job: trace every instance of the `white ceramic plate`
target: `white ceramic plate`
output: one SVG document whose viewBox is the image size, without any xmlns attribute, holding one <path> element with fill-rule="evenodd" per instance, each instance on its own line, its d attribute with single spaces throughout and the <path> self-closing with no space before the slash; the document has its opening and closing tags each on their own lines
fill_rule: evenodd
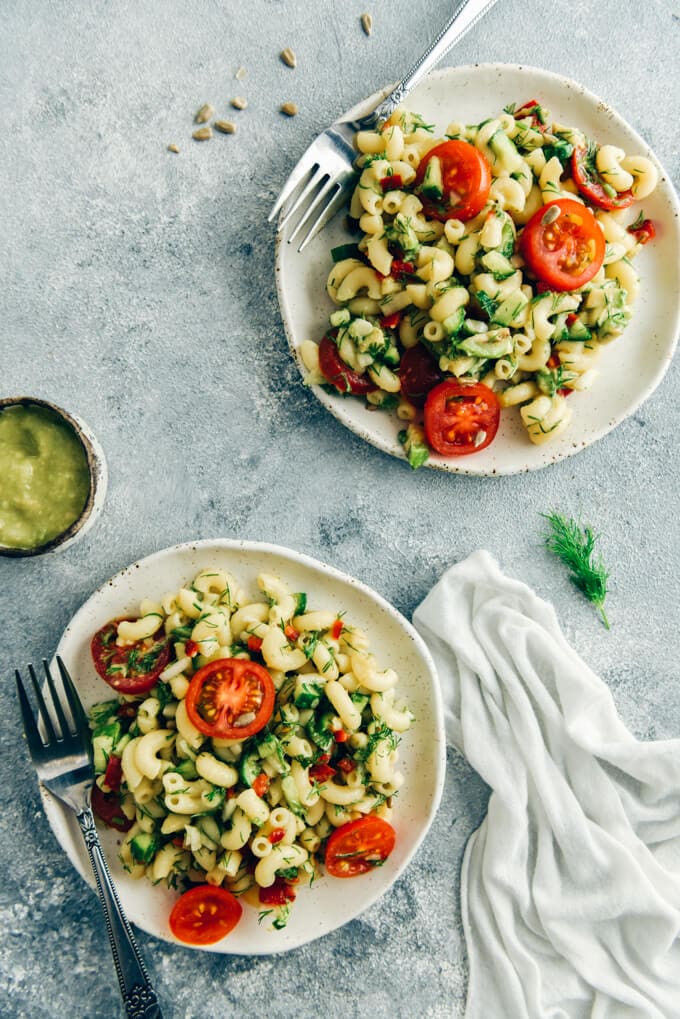
<svg viewBox="0 0 680 1019">
<path fill-rule="evenodd" d="M 393 823 L 397 833 L 396 848 L 384 866 L 369 874 L 348 881 L 319 876 L 312 888 L 300 889 L 288 926 L 279 933 L 258 925 L 258 912 L 246 904 L 240 924 L 225 940 L 204 950 L 227 954 L 259 955 L 289 950 L 328 933 L 351 920 L 387 891 L 409 862 L 427 832 L 439 802 L 444 776 L 445 750 L 440 693 L 433 663 L 424 643 L 409 623 L 383 598 L 358 581 L 307 556 L 273 545 L 225 540 L 210 540 L 180 545 L 155 553 L 123 570 L 90 597 L 69 623 L 57 650 L 73 677 L 85 707 L 116 695 L 96 674 L 90 656 L 90 640 L 95 631 L 113 617 L 137 613 L 142 597 L 159 598 L 192 579 L 201 568 L 218 567 L 230 571 L 257 596 L 256 575 L 262 571 L 279 575 L 293 590 L 306 591 L 311 605 L 346 612 L 347 620 L 368 632 L 378 660 L 395 668 L 400 675 L 400 690 L 417 719 L 400 744 L 400 768 L 406 780 L 396 802 Z M 168 927 L 168 917 L 178 894 L 161 885 L 153 886 L 146 880 L 132 881 L 118 860 L 119 833 L 101 826 L 102 843 L 128 918 L 137 926 L 163 940 L 176 942 Z M 77 822 L 50 793 L 43 792 L 44 806 L 53 831 L 78 871 L 92 887 L 94 883 Z"/>
<path fill-rule="evenodd" d="M 485 451 L 465 457 L 447 459 L 433 455 L 427 465 L 449 472 L 480 475 L 506 475 L 540 468 L 574 454 L 606 434 L 640 406 L 659 384 L 673 356 L 680 327 L 680 206 L 668 177 L 660 167 L 660 182 L 654 194 L 640 205 L 657 226 L 658 236 L 634 260 L 642 282 L 632 321 L 622 336 L 604 350 L 598 366 L 601 373 L 592 390 L 569 397 L 574 413 L 569 429 L 553 442 L 538 447 L 529 442 L 516 409 L 503 410 L 498 436 Z M 639 135 L 614 110 L 575 82 L 539 69 L 511 65 L 493 64 L 442 69 L 430 75 L 405 102 L 405 107 L 420 113 L 442 133 L 451 120 L 475 123 L 498 113 L 509 103 L 539 98 L 561 122 L 576 126 L 599 141 L 619 144 L 628 154 L 643 154 L 655 158 Z M 334 307 L 326 295 L 325 283 L 332 264 L 330 248 L 353 239 L 343 229 L 343 216 L 338 216 L 301 254 L 284 240 L 277 248 L 277 285 L 287 336 L 301 372 L 305 375 L 298 348 L 305 339 L 320 339 L 328 327 L 328 316 Z M 404 459 L 397 435 L 402 425 L 392 413 L 369 411 L 362 400 L 331 395 L 314 386 L 315 395 L 343 424 L 383 451 Z M 377 93 L 351 112 L 360 116 L 373 108 L 381 96 Z"/>
</svg>

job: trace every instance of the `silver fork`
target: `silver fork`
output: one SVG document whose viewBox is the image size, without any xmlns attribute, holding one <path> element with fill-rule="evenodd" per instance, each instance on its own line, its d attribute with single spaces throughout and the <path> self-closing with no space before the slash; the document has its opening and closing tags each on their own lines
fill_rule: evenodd
<svg viewBox="0 0 680 1019">
<path fill-rule="evenodd" d="M 353 165 L 357 154 L 353 143 L 355 133 L 360 130 L 372 130 L 385 121 L 445 54 L 494 4 L 497 0 L 462 0 L 451 18 L 439 34 L 405 76 L 371 113 L 360 119 L 348 119 L 346 115 L 335 122 L 315 139 L 302 156 L 290 174 L 268 218 L 269 223 L 281 212 L 277 232 L 282 231 L 299 210 L 301 215 L 287 240 L 289 244 L 299 235 L 303 227 L 309 226 L 298 248 L 299 253 L 334 215 L 344 203 L 355 176 Z"/>
<path fill-rule="evenodd" d="M 18 671 L 15 671 L 17 689 L 29 751 L 40 782 L 52 793 L 75 812 L 89 855 L 105 917 L 107 930 L 126 1013 L 129 1019 L 163 1019 L 156 995 L 150 983 L 144 962 L 112 881 L 100 844 L 90 804 L 90 797 L 94 776 L 87 719 L 74 686 L 61 658 L 57 657 L 63 692 L 59 693 L 45 660 L 43 664 L 52 711 L 48 707 L 33 666 L 29 665 L 28 670 L 38 711 L 38 724 L 25 686 Z"/>
</svg>

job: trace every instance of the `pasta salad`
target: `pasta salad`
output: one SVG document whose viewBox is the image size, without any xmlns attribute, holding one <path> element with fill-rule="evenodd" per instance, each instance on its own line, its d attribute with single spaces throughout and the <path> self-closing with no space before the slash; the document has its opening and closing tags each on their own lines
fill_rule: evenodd
<svg viewBox="0 0 680 1019">
<path fill-rule="evenodd" d="M 260 597 L 251 599 L 234 577 L 218 568 L 201 571 L 189 585 L 156 601 L 143 600 L 138 618 L 110 620 L 92 638 L 92 655 L 97 672 L 119 696 L 95 705 L 90 713 L 96 781 L 92 800 L 96 816 L 124 834 L 119 857 L 130 875 L 184 890 L 171 912 L 170 927 L 177 938 L 192 944 L 211 944 L 230 932 L 242 916 L 242 898 L 254 905 L 273 930 L 286 926 L 298 882 L 312 883 L 321 861 L 329 875 L 347 879 L 382 865 L 394 848 L 396 835 L 390 823 L 394 798 L 405 778 L 397 769 L 399 740 L 414 718 L 396 693 L 397 673 L 379 666 L 370 649 L 369 637 L 335 612 L 307 604 L 305 593 L 292 593 L 278 577 L 262 573 L 257 579 Z"/>
<path fill-rule="evenodd" d="M 518 406 L 530 441 L 541 445 L 565 431 L 573 414 L 567 397 L 592 385 L 601 348 L 624 332 L 640 283 L 631 259 L 655 234 L 655 225 L 631 205 L 651 194 L 658 180 L 653 161 L 589 139 L 579 128 L 558 123 L 536 99 L 518 106 L 513 105 L 479 124 L 449 123 L 443 138 L 417 114 L 399 108 L 379 131 L 360 131 L 356 136 L 358 181 L 351 198 L 348 221 L 358 240 L 335 248 L 326 291 L 337 308 L 330 316 L 330 328 L 319 344 L 307 339 L 299 349 L 311 384 L 323 384 L 332 392 L 363 397 L 371 407 L 395 411 L 405 428 L 399 435 L 411 466 L 422 466 L 432 451 L 444 456 L 468 455 L 488 447 L 497 433 L 501 408 Z"/>
</svg>

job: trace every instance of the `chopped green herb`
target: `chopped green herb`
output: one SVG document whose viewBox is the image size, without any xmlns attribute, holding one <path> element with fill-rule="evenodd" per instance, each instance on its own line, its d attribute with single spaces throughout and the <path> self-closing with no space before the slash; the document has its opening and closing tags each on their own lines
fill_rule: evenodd
<svg viewBox="0 0 680 1019">
<path fill-rule="evenodd" d="M 604 565 L 601 556 L 595 554 L 595 546 L 598 536 L 588 527 L 583 526 L 572 518 L 567 518 L 555 512 L 542 514 L 549 524 L 549 531 L 545 538 L 545 544 L 548 550 L 559 558 L 569 569 L 572 582 L 598 610 L 606 629 L 611 628 L 603 605 L 607 595 L 607 585 L 609 574 Z"/>
</svg>

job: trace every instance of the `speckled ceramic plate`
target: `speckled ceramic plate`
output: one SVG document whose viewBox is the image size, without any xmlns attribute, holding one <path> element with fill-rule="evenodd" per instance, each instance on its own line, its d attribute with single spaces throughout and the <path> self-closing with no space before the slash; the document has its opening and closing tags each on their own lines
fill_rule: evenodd
<svg viewBox="0 0 680 1019">
<path fill-rule="evenodd" d="M 401 742 L 399 767 L 407 779 L 399 795 L 393 821 L 398 837 L 395 850 L 383 867 L 351 881 L 320 876 L 311 888 L 300 889 L 288 926 L 279 933 L 258 925 L 258 910 L 247 905 L 238 927 L 223 941 L 203 950 L 227 954 L 258 955 L 290 950 L 328 933 L 351 920 L 384 894 L 407 866 L 427 832 L 439 802 L 444 776 L 445 750 L 440 693 L 432 660 L 423 642 L 411 625 L 386 601 L 362 583 L 307 556 L 273 545 L 225 540 L 211 540 L 171 547 L 148 557 L 123 570 L 90 597 L 70 622 L 57 648 L 74 679 L 86 708 L 113 695 L 111 689 L 95 674 L 90 655 L 90 638 L 110 618 L 137 613 L 142 597 L 158 598 L 191 580 L 200 569 L 219 567 L 232 572 L 254 596 L 258 595 L 256 577 L 261 571 L 279 575 L 293 590 L 306 591 L 311 605 L 345 612 L 347 620 L 368 632 L 377 658 L 400 673 L 400 690 L 417 719 Z M 132 881 L 118 860 L 119 832 L 102 829 L 102 843 L 127 915 L 134 924 L 163 940 L 174 941 L 167 920 L 178 894 L 160 885 L 153 886 L 145 880 Z M 82 876 L 93 887 L 91 870 L 75 818 L 53 797 L 43 791 L 44 806 L 55 835 Z"/>
<path fill-rule="evenodd" d="M 498 436 L 488 448 L 471 456 L 448 459 L 432 455 L 428 465 L 441 470 L 474 475 L 505 475 L 541 468 L 582 450 L 632 414 L 659 384 L 675 351 L 680 324 L 680 208 L 673 187 L 661 166 L 657 191 L 642 203 L 646 216 L 653 219 L 659 232 L 656 240 L 641 251 L 635 260 L 642 282 L 632 321 L 622 336 L 604 350 L 598 366 L 601 373 L 592 390 L 569 397 L 574 413 L 569 429 L 553 442 L 538 447 L 529 442 L 516 409 L 504 410 Z M 535 97 L 545 104 L 559 121 L 577 126 L 601 142 L 617 143 L 631 154 L 644 154 L 655 160 L 644 140 L 613 109 L 573 81 L 539 69 L 511 65 L 495 64 L 442 69 L 430 75 L 404 103 L 408 108 L 421 113 L 441 133 L 452 119 L 474 123 L 493 115 L 509 103 Z M 320 339 L 328 327 L 328 315 L 333 309 L 324 287 L 331 265 L 330 248 L 353 239 L 343 229 L 343 216 L 339 216 L 300 254 L 283 238 L 277 248 L 277 278 L 280 303 L 289 342 L 302 374 L 306 374 L 299 355 L 299 345 L 306 339 Z M 331 395 L 314 386 L 315 395 L 343 424 L 383 451 L 404 459 L 397 435 L 402 425 L 393 414 L 370 411 L 361 400 Z M 374 107 L 381 95 L 376 94 L 351 111 L 353 116 L 364 114 Z"/>
</svg>

